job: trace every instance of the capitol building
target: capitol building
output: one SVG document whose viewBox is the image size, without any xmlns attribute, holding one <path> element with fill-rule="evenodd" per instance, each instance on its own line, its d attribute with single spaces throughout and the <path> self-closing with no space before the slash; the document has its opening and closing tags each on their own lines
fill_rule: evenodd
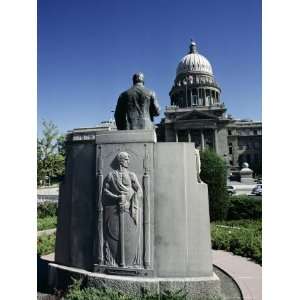
<svg viewBox="0 0 300 300">
<path fill-rule="evenodd" d="M 239 119 L 227 114 L 227 110 L 221 96 L 221 89 L 215 79 L 212 67 L 208 59 L 198 52 L 196 43 L 192 41 L 189 47 L 189 52 L 180 61 L 176 70 L 176 77 L 169 93 L 170 99 L 170 105 L 165 108 L 164 116 L 161 120 L 160 124 L 156 124 L 157 137 L 159 142 L 194 142 L 196 147 L 201 151 L 208 149 L 215 151 L 217 154 L 224 158 L 231 172 L 239 171 L 243 163 L 246 161 L 256 174 L 261 174 L 262 140 L 262 123 L 259 121 L 254 121 L 247 119 Z M 116 130 L 115 121 L 111 120 L 100 123 L 96 128 L 104 130 Z"/>
<path fill-rule="evenodd" d="M 255 172 L 261 173 L 262 135 L 262 123 L 246 119 L 237 119 L 226 113 L 227 111 L 225 104 L 222 102 L 221 89 L 215 79 L 212 67 L 208 59 L 198 52 L 196 43 L 192 41 L 189 47 L 189 52 L 180 61 L 177 67 L 174 83 L 169 93 L 170 99 L 170 105 L 165 108 L 165 114 L 157 128 L 158 141 L 175 142 L 194 142 L 196 147 L 200 150 L 211 149 L 224 158 L 232 171 L 239 170 L 242 164 L 246 161 Z"/>
</svg>

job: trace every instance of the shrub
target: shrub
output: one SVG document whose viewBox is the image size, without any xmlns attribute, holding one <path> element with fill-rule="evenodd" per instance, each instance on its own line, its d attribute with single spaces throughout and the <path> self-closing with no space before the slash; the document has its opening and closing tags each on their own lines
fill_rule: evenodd
<svg viewBox="0 0 300 300">
<path fill-rule="evenodd" d="M 201 156 L 201 178 L 204 182 L 208 184 L 209 200 L 210 217 L 212 221 L 217 220 L 222 220 L 226 219 L 228 204 L 228 197 L 226 185 L 227 183 L 227 167 L 225 161 L 219 156 L 215 152 L 208 150 L 201 152 L 200 158 Z"/>
<path fill-rule="evenodd" d="M 37 210 L 37 214 L 38 218 L 53 217 L 57 216 L 57 209 L 58 205 L 57 202 L 45 202 L 38 204 Z"/>
<path fill-rule="evenodd" d="M 82 283 L 82 279 L 77 280 L 73 279 L 72 278 L 73 282 L 69 287 L 65 297 L 66 300 L 96 300 L 100 299 L 105 300 L 130 300 L 134 299 L 130 297 L 122 294 L 122 293 L 114 291 L 110 289 L 102 288 L 101 289 L 92 287 L 84 287 L 83 289 Z"/>
<path fill-rule="evenodd" d="M 229 220 L 250 219 L 261 219 L 262 215 L 262 206 L 261 197 L 241 196 L 231 196 L 233 197 L 229 197 L 229 205 L 228 209 L 227 218 Z"/>
<path fill-rule="evenodd" d="M 55 216 L 51 216 L 43 218 L 38 218 L 37 223 L 37 228 L 39 231 L 42 230 L 51 229 L 56 227 L 57 223 L 57 217 Z"/>
<path fill-rule="evenodd" d="M 211 229 L 212 245 L 213 249 L 218 249 L 222 250 L 229 251 L 235 254 L 253 259 L 257 263 L 261 264 L 262 260 L 261 240 L 262 230 L 261 221 L 240 220 L 236 221 L 226 221 L 222 222 L 212 223 Z"/>
<path fill-rule="evenodd" d="M 119 292 L 114 291 L 110 289 L 106 288 L 83 287 L 82 283 L 82 279 L 77 280 L 72 278 L 73 282 L 69 287 L 64 299 L 69 300 L 99 300 L 97 299 L 106 300 L 160 300 L 158 299 L 165 300 L 182 300 L 186 299 L 186 294 L 181 290 L 173 291 L 165 290 L 161 295 L 155 294 L 150 294 L 146 289 L 142 291 L 142 297 L 137 298 L 125 295 Z M 198 300 L 224 300 L 224 298 L 216 296 L 207 298 L 208 297 L 203 297 L 202 298 L 200 294 Z"/>
<path fill-rule="evenodd" d="M 55 237 L 56 239 L 55 232 L 54 234 L 48 235 L 43 235 L 39 237 L 38 236 L 37 245 L 37 251 L 38 255 L 46 255 L 51 253 L 54 252 L 55 244 Z"/>
</svg>

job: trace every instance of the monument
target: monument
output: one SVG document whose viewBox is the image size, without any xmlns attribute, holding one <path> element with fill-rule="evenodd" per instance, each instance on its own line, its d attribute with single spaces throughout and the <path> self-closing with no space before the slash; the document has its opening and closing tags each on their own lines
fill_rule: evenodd
<svg viewBox="0 0 300 300">
<path fill-rule="evenodd" d="M 140 73 L 133 75 L 133 87 L 121 94 L 118 100 L 115 116 L 118 131 L 106 131 L 94 129 L 75 129 L 67 134 L 67 144 L 66 175 L 60 189 L 57 234 L 55 256 L 55 263 L 50 264 L 50 284 L 55 287 L 63 286 L 74 273 L 84 277 L 87 285 L 95 287 L 108 287 L 139 298 L 146 289 L 151 294 L 160 294 L 167 290 L 177 291 L 181 289 L 187 294 L 187 299 L 199 299 L 220 294 L 220 280 L 213 272 L 210 235 L 210 228 L 207 185 L 200 180 L 200 160 L 193 143 L 179 143 L 173 142 L 157 143 L 152 121 L 159 113 L 159 106 L 154 93 L 144 87 L 144 76 Z"/>
</svg>

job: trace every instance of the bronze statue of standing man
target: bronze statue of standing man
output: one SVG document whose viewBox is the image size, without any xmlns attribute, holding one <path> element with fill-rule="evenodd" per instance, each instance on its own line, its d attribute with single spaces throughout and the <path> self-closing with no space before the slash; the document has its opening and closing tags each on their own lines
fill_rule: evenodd
<svg viewBox="0 0 300 300">
<path fill-rule="evenodd" d="M 144 75 L 141 73 L 137 73 L 133 75 L 133 86 L 129 89 L 121 94 L 119 97 L 115 112 L 115 117 L 116 125 L 118 130 L 125 130 L 148 129 L 152 129 L 154 128 L 153 124 L 154 116 L 158 116 L 160 113 L 160 108 L 154 92 L 144 87 Z"/>
</svg>

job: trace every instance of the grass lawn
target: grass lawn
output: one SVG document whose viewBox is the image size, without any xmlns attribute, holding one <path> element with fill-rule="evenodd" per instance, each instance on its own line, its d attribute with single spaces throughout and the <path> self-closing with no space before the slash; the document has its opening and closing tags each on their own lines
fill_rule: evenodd
<svg viewBox="0 0 300 300">
<path fill-rule="evenodd" d="M 38 218 L 37 221 L 37 227 L 38 231 L 49 229 L 56 228 L 57 222 L 57 217 L 55 216 L 49 216 L 42 218 Z"/>
</svg>

